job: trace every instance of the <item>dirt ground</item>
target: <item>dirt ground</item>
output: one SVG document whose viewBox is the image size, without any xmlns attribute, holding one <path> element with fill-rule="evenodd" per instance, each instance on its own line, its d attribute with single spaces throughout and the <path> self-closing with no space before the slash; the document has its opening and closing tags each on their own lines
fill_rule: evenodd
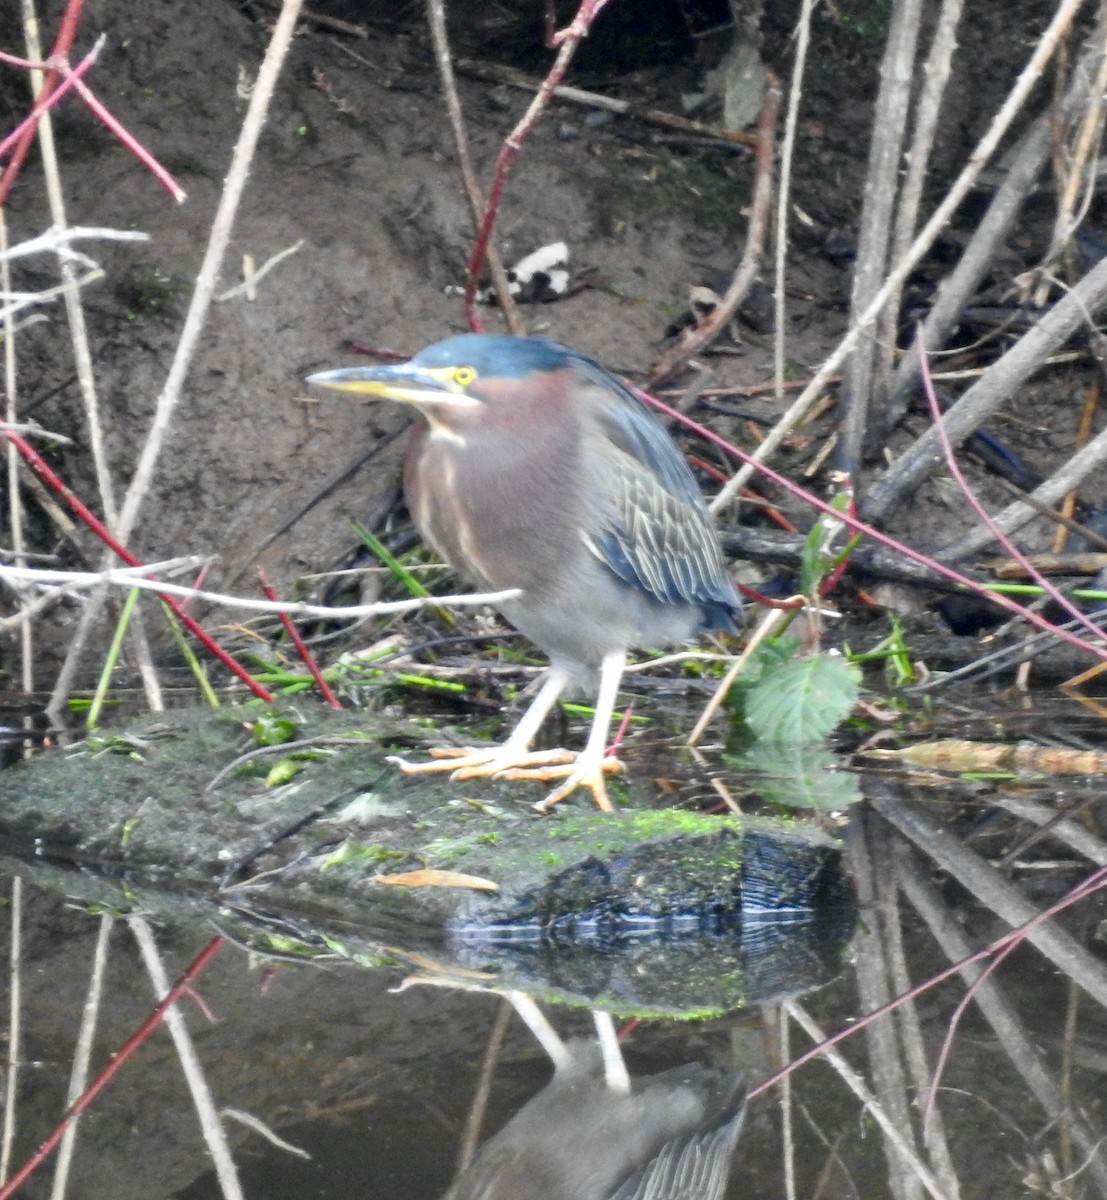
<svg viewBox="0 0 1107 1200">
<path fill-rule="evenodd" d="M 147 562 L 189 552 L 218 556 L 209 584 L 229 587 L 255 560 L 265 563 L 279 585 L 332 564 L 354 543 L 350 517 L 378 527 L 395 505 L 400 439 L 358 465 L 405 417 L 392 409 L 308 394 L 302 379 L 313 370 L 352 363 L 350 339 L 407 353 L 464 327 L 457 286 L 472 237 L 421 5 L 362 2 L 320 9 L 363 25 L 366 37 L 344 36 L 305 20 L 277 92 L 236 227 L 223 285 L 232 289 L 242 255 L 260 263 L 296 246 L 259 284 L 253 301 L 239 294 L 214 306 L 130 549 Z M 146 231 L 148 244 L 86 243 L 106 275 L 84 293 L 116 495 L 124 491 L 167 371 L 272 15 L 263 5 L 208 0 L 170 6 L 155 0 L 93 0 L 86 7 L 78 51 L 103 30 L 108 42 L 90 80 L 122 121 L 180 178 L 189 198 L 178 207 L 115 140 L 75 102 L 57 110 L 64 193 L 71 223 Z M 741 254 L 753 168 L 747 151 L 670 134 L 639 122 L 558 104 L 530 138 L 512 176 L 498 229 L 507 263 L 550 241 L 566 240 L 579 289 L 560 301 L 525 309 L 532 330 L 568 342 L 634 379 L 656 361 L 693 285 L 724 280 Z M 811 375 L 844 331 L 855 233 L 884 26 L 877 10 L 820 8 L 799 133 L 788 271 L 788 363 L 792 377 Z M 675 4 L 650 7 L 650 25 L 635 7 L 613 3 L 586 47 L 571 81 L 676 113 L 727 42 L 692 40 Z M 1040 28 L 1044 5 L 971 6 L 940 133 L 934 187 L 959 167 L 1021 63 L 1026 39 L 1002 34 Z M 81 496 L 95 500 L 88 439 L 61 307 L 54 303 L 19 338 L 21 411 L 73 440 L 50 458 Z M 542 70 L 541 5 L 449 4 L 455 53 Z M 478 169 L 486 182 L 501 141 L 530 101 L 527 93 L 462 76 L 461 94 Z M 712 387 L 757 384 L 771 377 L 772 334 L 744 326 L 705 361 Z M 12 241 L 33 236 L 50 224 L 37 160 L 24 173 L 7 208 Z M 763 25 L 765 62 L 787 77 L 797 4 L 768 4 Z M 918 543 L 969 518 L 932 488 L 909 520 Z M 31 536 L 38 546 L 74 560 L 52 521 L 31 501 Z M 54 263 L 42 256 L 17 263 L 17 287 L 34 290 L 53 283 Z M 0 91 L 8 124 L 25 111 L 24 77 L 9 70 Z M 829 416 L 798 439 L 788 469 L 814 456 L 833 427 Z M 748 446 L 753 426 L 734 417 L 696 413 Z M 757 419 L 774 417 L 771 398 L 738 400 Z M 99 551 L 79 530 L 71 540 L 86 563 Z M 1022 442 L 1041 450 L 1040 430 L 1030 429 Z M 62 614 L 57 631 L 63 645 L 72 615 Z"/>
</svg>

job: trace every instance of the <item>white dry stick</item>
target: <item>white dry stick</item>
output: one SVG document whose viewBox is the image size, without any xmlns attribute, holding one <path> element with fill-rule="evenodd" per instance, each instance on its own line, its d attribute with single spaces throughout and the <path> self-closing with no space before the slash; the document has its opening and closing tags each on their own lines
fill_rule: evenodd
<svg viewBox="0 0 1107 1200">
<path fill-rule="evenodd" d="M 34 238 L 28 239 L 0 252 L 0 261 L 9 261 L 46 252 L 51 252 L 72 258 L 86 266 L 94 266 L 93 260 L 72 248 L 71 243 L 78 240 L 96 240 L 148 242 L 151 235 L 138 231 L 127 231 L 101 227 L 89 227 L 69 226 L 65 227 L 53 227 Z"/>
<path fill-rule="evenodd" d="M 108 958 L 108 942 L 116 919 L 106 912 L 101 917 L 87 993 L 73 1058 L 67 1096 L 67 1107 L 72 1107 L 84 1092 L 88 1084 L 89 1067 L 100 1008 L 103 984 Z M 78 1114 L 68 1122 L 61 1139 L 51 1193 L 51 1200 L 64 1200 L 80 1117 Z"/>
<path fill-rule="evenodd" d="M 180 397 L 184 381 L 209 310 L 235 218 L 271 98 L 290 45 L 302 0 L 285 0 L 249 99 L 249 104 L 232 158 L 178 345 L 166 381 L 156 405 L 155 414 L 114 530 L 119 540 L 125 544 L 131 535 L 140 507 L 150 487 L 155 466 Z M 87 637 L 103 606 L 103 595 L 95 595 L 86 607 L 55 685 L 47 711 L 54 712 L 68 694 Z"/>
<path fill-rule="evenodd" d="M 259 282 L 283 260 L 298 252 L 304 245 L 303 238 L 283 250 L 273 255 L 260 267 L 250 271 L 247 278 L 241 283 L 221 293 L 214 298 L 217 303 L 223 303 L 241 294 L 246 294 L 248 299 L 254 300 L 254 296 L 250 294 Z"/>
<path fill-rule="evenodd" d="M 164 1021 L 173 1040 L 200 1122 L 202 1132 L 213 1162 L 224 1200 L 245 1200 L 223 1126 L 182 1014 L 176 1003 L 165 1010 Z M 144 918 L 130 917 L 127 922 L 138 945 L 159 1002 L 169 993 L 170 984 L 149 924 Z"/>
<path fill-rule="evenodd" d="M 9 947 L 9 1022 L 6 1078 L 4 1088 L 3 1138 L 0 1147 L 0 1182 L 7 1181 L 15 1135 L 16 1102 L 20 1075 L 19 1067 L 22 1050 L 22 878 L 13 875 L 9 911 L 10 940 Z"/>
<path fill-rule="evenodd" d="M 279 75 L 290 45 L 302 0 L 285 0 L 254 85 L 211 230 L 178 345 L 164 386 L 157 402 L 154 417 L 124 501 L 116 534 L 125 544 L 134 528 L 136 517 L 151 484 L 155 466 L 164 444 L 201 333 L 204 327 L 252 161 Z"/>
<path fill-rule="evenodd" d="M 98 267 L 94 267 L 79 277 L 74 274 L 72 278 L 51 288 L 33 292 L 17 292 L 6 287 L 0 295 L 0 302 L 3 306 L 0 313 L 6 321 L 11 316 L 26 308 L 45 304 L 59 296 L 65 296 L 75 289 L 79 290 L 102 278 L 105 273 Z"/>
<path fill-rule="evenodd" d="M 752 456 L 755 463 L 763 462 L 774 453 L 804 415 L 883 308 L 890 295 L 902 284 L 916 264 L 929 249 L 955 210 L 973 186 L 1018 113 L 1060 40 L 1064 37 L 1083 0 L 1062 0 L 1050 24 L 1039 40 L 1031 57 L 992 123 L 974 150 L 966 166 L 915 240 L 906 255 L 895 266 L 864 312 Z M 718 512 L 728 504 L 757 470 L 751 462 L 741 467 L 709 505 L 711 512 Z"/>
<path fill-rule="evenodd" d="M 257 1133 L 275 1147 L 301 1159 L 310 1160 L 312 1156 L 305 1150 L 281 1138 L 266 1124 L 254 1115 L 235 1108 L 223 1107 L 220 1115 L 226 1118 L 235 1120 Z"/>
<path fill-rule="evenodd" d="M 902 1132 L 889 1117 L 884 1107 L 868 1087 L 864 1080 L 834 1047 L 824 1049 L 823 1056 L 872 1115 L 887 1137 L 900 1153 L 926 1191 L 936 1200 L 954 1200 L 943 1188 L 931 1170 L 925 1165 Z M 825 1041 L 827 1036 L 803 1006 L 793 1001 L 785 1001 L 782 1006 L 785 1014 L 792 1019 L 817 1043 Z"/>
<path fill-rule="evenodd" d="M 810 37 L 810 27 L 814 0 L 803 0 L 797 25 L 795 54 L 781 149 L 776 216 L 774 306 L 774 394 L 778 399 L 783 393 L 786 352 L 786 323 L 785 292 L 786 256 L 788 233 L 788 207 L 790 203 L 790 188 L 799 108 Z"/>
<path fill-rule="evenodd" d="M 114 524 L 116 513 L 114 490 L 105 449 L 91 355 L 76 269 L 70 255 L 58 254 L 58 266 L 65 288 L 64 296 L 78 382 L 84 404 L 90 444 L 105 521 L 110 527 Z M 40 117 L 37 129 L 37 138 L 43 162 L 44 178 L 52 223 L 61 230 L 68 225 L 54 138 L 51 112 L 46 111 Z M 23 0 L 22 7 L 25 40 L 28 56 L 32 61 L 43 61 L 43 52 L 34 0 Z M 33 70 L 29 72 L 33 99 L 38 102 L 43 88 L 43 71 Z"/>
<path fill-rule="evenodd" d="M 23 520 L 22 495 L 20 485 L 20 458 L 15 446 L 7 440 L 6 454 L 8 505 L 8 520 L 13 554 L 16 565 L 27 565 Z M 13 315 L 5 309 L 0 315 L 0 330 L 3 336 L 3 378 L 6 401 L 4 413 L 6 422 L 13 426 L 18 420 L 18 381 L 15 350 L 16 332 Z M 16 623 L 20 628 L 21 686 L 26 694 L 34 691 L 33 662 L 33 625 L 28 614 L 19 614 Z M 11 287 L 10 264 L 6 259 L 0 257 L 0 291 L 8 291 Z M 8 233 L 5 213 L 0 209 L 0 254 L 8 249 Z"/>
<path fill-rule="evenodd" d="M 100 572 L 78 572 L 0 565 L 0 581 L 64 585 L 68 588 L 91 588 L 106 584 L 129 589 L 135 588 L 188 599 L 196 599 L 250 612 L 288 614 L 293 616 L 350 619 L 412 611 L 429 606 L 472 606 L 495 605 L 517 598 L 522 594 L 520 589 L 511 589 L 494 593 L 417 597 L 406 600 L 345 607 L 317 605 L 300 602 L 285 602 L 239 597 L 143 577 L 154 568 L 147 566 L 113 569 Z"/>
</svg>

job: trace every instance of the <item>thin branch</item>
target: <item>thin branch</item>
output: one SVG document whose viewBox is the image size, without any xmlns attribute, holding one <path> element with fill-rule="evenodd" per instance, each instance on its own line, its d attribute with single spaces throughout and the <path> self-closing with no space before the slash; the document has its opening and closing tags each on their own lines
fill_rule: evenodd
<svg viewBox="0 0 1107 1200">
<path fill-rule="evenodd" d="M 771 211 L 773 166 L 775 147 L 775 135 L 781 96 L 779 81 L 768 72 L 765 97 L 758 125 L 758 142 L 753 193 L 744 249 L 740 263 L 726 292 L 712 312 L 697 326 L 685 333 L 679 343 L 668 351 L 651 371 L 647 381 L 651 386 L 666 379 L 713 342 L 733 317 L 753 282 L 759 268 Z"/>
<path fill-rule="evenodd" d="M 497 159 L 482 219 L 479 225 L 468 264 L 464 302 L 467 319 L 471 330 L 480 331 L 483 327 L 476 306 L 477 283 L 499 212 L 510 169 L 527 136 L 540 116 L 550 104 L 555 89 L 562 81 L 581 39 L 608 0 L 583 0 L 571 25 L 554 36 L 554 41 L 560 48 L 554 63 L 523 117 L 506 139 Z"/>
<path fill-rule="evenodd" d="M 164 1020 L 171 1037 L 198 1116 L 205 1143 L 211 1156 L 224 1200 L 245 1200 L 224 1128 L 182 1013 L 175 1001 L 164 1008 Z M 158 1000 L 172 995 L 168 978 L 149 923 L 142 917 L 129 917 L 128 924 L 137 943 Z"/>
<path fill-rule="evenodd" d="M 151 236 L 147 233 L 98 227 L 67 226 L 63 228 L 52 228 L 37 236 L 0 251 L 0 261 L 9 261 L 44 252 L 60 253 L 65 249 L 70 249 L 72 241 L 94 239 L 99 240 L 148 242 Z M 88 266 L 95 266 L 91 259 L 72 251 L 71 252 Z M 9 285 L 5 285 L 5 292 L 9 291 Z"/>
<path fill-rule="evenodd" d="M 905 158 L 906 171 L 899 192 L 890 255 L 890 262 L 898 262 L 907 251 L 915 232 L 943 96 L 950 76 L 958 26 L 963 12 L 964 0 L 943 0 L 927 58 L 922 67 L 922 84 L 915 115 L 915 132 Z M 871 439 L 890 427 L 888 411 L 901 305 L 902 289 L 901 284 L 890 296 L 881 320 L 877 338 L 878 356 L 875 366 L 875 389 L 881 401 L 875 420 L 866 431 L 866 437 Z"/>
<path fill-rule="evenodd" d="M 74 263 L 66 256 L 58 255 L 58 266 L 64 288 L 63 292 L 76 372 L 84 409 L 100 501 L 108 526 L 114 524 L 116 513 L 114 486 L 107 457 L 86 323 Z M 44 171 L 44 178 L 52 222 L 58 229 L 68 225 L 51 114 L 43 111 L 38 124 L 38 136 Z M 41 58 L 41 47 L 38 42 L 38 23 L 33 0 L 23 0 L 23 23 L 29 58 Z M 31 89 L 37 104 L 44 95 L 49 97 L 43 72 L 31 70 L 30 76 Z M 56 95 L 77 81 L 76 70 L 52 92 Z"/>
<path fill-rule="evenodd" d="M 967 165 L 915 240 L 907 254 L 893 269 L 869 306 L 759 447 L 746 466 L 739 470 L 711 505 L 713 512 L 728 504 L 753 475 L 758 465 L 775 452 L 821 394 L 824 387 L 857 344 L 863 332 L 875 319 L 894 290 L 904 281 L 947 223 L 951 215 L 971 189 L 1019 111 L 1059 42 L 1066 34 L 1081 4 L 1081 0 L 1063 0 L 1049 26 L 1038 41 L 1033 54 L 992 123 L 974 150 Z"/>
<path fill-rule="evenodd" d="M 449 47 L 443 0 L 427 0 L 428 19 L 449 120 L 453 132 L 459 168 L 474 227 L 474 234 L 478 233 L 484 202 L 473 163 Z M 497 247 L 490 240 L 486 253 L 486 260 L 499 306 L 510 331 L 521 336 L 527 331 L 511 291 L 505 268 Z"/>
<path fill-rule="evenodd" d="M 803 0 L 797 24 L 795 54 L 780 152 L 779 184 L 777 188 L 774 287 L 774 351 L 773 396 L 778 399 L 784 396 L 787 324 L 786 303 L 786 262 L 788 239 L 788 212 L 791 195 L 791 181 L 803 81 L 810 40 L 811 21 L 815 0 Z"/>
<path fill-rule="evenodd" d="M 994 414 L 1050 355 L 1083 326 L 1092 325 L 1092 315 L 1107 302 L 1107 259 L 1101 261 L 975 382 L 946 412 L 943 423 L 951 441 L 957 446 Z M 932 426 L 900 457 L 871 491 L 862 509 L 869 520 L 880 520 L 900 499 L 927 475 L 941 455 L 940 433 Z M 1068 462 L 1066 471 L 1079 459 L 1085 462 L 1092 447 L 1099 442 L 1098 437 Z M 1039 487 L 1034 494 L 1047 503 L 1052 503 L 1072 487 L 1072 483 L 1057 494 L 1045 495 Z"/>
<path fill-rule="evenodd" d="M 67 1094 L 67 1105 L 74 1105 L 87 1086 L 90 1062 L 101 1003 L 103 983 L 108 960 L 108 945 L 115 918 L 105 912 L 101 917 L 92 962 L 89 983 L 74 1051 Z M 66 1127 L 61 1141 L 50 1200 L 64 1200 L 80 1117 L 74 1117 Z"/>
<path fill-rule="evenodd" d="M 11 876 L 11 891 L 8 917 L 9 931 L 9 999 L 8 1003 L 9 1019 L 6 1078 L 4 1084 L 4 1105 L 2 1146 L 0 1150 L 0 1183 L 7 1180 L 16 1130 L 17 1099 L 21 1075 L 20 1068 L 23 1046 L 22 1038 L 23 930 L 23 880 L 17 876 Z"/>
<path fill-rule="evenodd" d="M 894 0 L 880 72 L 880 86 L 873 112 L 871 140 L 852 289 L 850 322 L 859 324 L 880 288 L 890 257 L 890 239 L 911 91 L 911 85 L 923 0 Z M 877 349 L 877 322 L 865 322 L 857 342 L 845 366 L 843 384 L 840 390 L 840 418 L 834 465 L 857 482 L 872 397 Z"/>
<path fill-rule="evenodd" d="M 135 563 L 132 570 L 113 568 L 98 572 L 80 572 L 0 565 L 0 581 L 65 585 L 72 589 L 95 588 L 106 584 L 124 589 L 135 588 L 155 592 L 163 599 L 178 597 L 190 600 L 200 600 L 242 611 L 303 617 L 339 619 L 364 619 L 372 616 L 416 611 L 426 607 L 497 605 L 520 596 L 519 588 L 489 593 L 417 597 L 405 600 L 350 606 L 326 606 L 294 601 L 261 600 L 208 591 L 183 585 L 176 585 L 146 577 L 154 567 Z"/>
<path fill-rule="evenodd" d="M 225 941 L 220 935 L 209 942 L 136 1031 L 111 1057 L 108 1063 L 88 1087 L 77 1102 L 69 1107 L 56 1127 L 0 1190 L 0 1200 L 9 1200 L 59 1143 L 68 1124 L 76 1117 L 87 1110 L 122 1067 L 145 1042 L 180 996 L 191 987 L 193 982 Z"/>
<path fill-rule="evenodd" d="M 958 462 L 944 423 L 938 399 L 923 361 L 921 368 L 924 389 L 934 427 L 939 437 L 947 467 L 982 526 L 999 542 L 1003 551 L 1019 564 L 1033 582 L 1073 620 L 1080 624 L 1094 637 L 1101 636 L 1102 630 L 1042 573 L 1035 566 L 1026 555 L 1003 534 L 967 482 Z M 916 341 L 916 347 L 920 358 L 926 359 L 921 341 Z"/>
</svg>

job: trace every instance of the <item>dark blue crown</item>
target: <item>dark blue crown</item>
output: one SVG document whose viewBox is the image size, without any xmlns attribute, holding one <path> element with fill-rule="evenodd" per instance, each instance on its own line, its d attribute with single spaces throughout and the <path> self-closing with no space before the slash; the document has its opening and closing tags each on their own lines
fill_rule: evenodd
<svg viewBox="0 0 1107 1200">
<path fill-rule="evenodd" d="M 467 333 L 455 336 L 429 346 L 418 353 L 411 362 L 417 367 L 437 368 L 449 366 L 470 366 L 481 376 L 520 378 L 535 372 L 562 368 L 580 357 L 573 351 L 547 339 L 538 337 L 519 337 L 508 335 Z"/>
</svg>

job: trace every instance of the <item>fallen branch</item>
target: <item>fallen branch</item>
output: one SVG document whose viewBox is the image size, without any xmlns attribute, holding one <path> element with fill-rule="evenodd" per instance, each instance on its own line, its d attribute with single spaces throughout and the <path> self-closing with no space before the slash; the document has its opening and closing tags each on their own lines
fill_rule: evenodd
<svg viewBox="0 0 1107 1200">
<path fill-rule="evenodd" d="M 633 102 L 570 86 L 560 85 L 552 91 L 556 100 L 611 112 L 645 123 L 693 135 L 756 148 L 759 134 L 735 131 L 693 120 L 655 109 L 641 107 Z M 479 79 L 537 93 L 542 82 L 512 67 L 469 59 L 460 59 L 456 61 L 457 72 Z"/>
</svg>

